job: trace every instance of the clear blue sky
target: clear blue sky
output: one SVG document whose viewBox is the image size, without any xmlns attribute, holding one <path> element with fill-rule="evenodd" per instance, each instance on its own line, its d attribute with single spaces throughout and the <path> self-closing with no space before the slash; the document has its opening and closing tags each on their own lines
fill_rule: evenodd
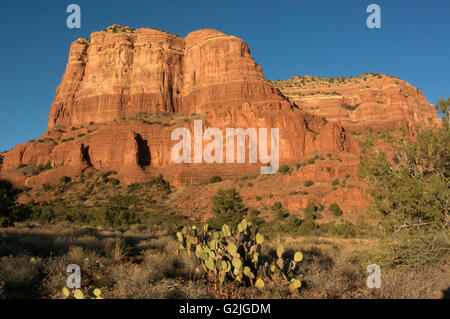
<svg viewBox="0 0 450 319">
<path fill-rule="evenodd" d="M 242 38 L 249 44 L 253 57 L 262 67 L 268 79 L 286 79 L 295 75 L 338 76 L 348 76 L 371 72 L 390 74 L 404 79 L 424 92 L 430 103 L 435 103 L 438 98 L 450 96 L 450 1 L 446 0 L 338 0 L 279 0 L 231 0 L 227 1 L 205 0 L 119 0 L 102 1 L 98 0 L 23 0 L 19 1 L 2 1 L 0 5 L 0 98 L 0 150 L 11 149 L 14 145 L 37 138 L 45 132 L 49 110 L 55 91 L 64 72 L 71 42 L 80 37 L 89 37 L 91 32 L 101 30 L 113 24 L 121 24 L 135 27 L 156 27 L 184 37 L 190 32 L 202 28 L 213 28 Z M 80 4 L 82 12 L 82 29 L 71 29 L 66 28 L 66 6 L 72 3 Z M 381 5 L 382 28 L 377 30 L 366 28 L 366 8 L 371 2 Z"/>
</svg>

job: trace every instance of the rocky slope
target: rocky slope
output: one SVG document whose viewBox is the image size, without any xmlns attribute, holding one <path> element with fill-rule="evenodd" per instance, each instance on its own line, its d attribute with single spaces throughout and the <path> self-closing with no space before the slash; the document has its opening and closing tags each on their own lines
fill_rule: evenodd
<svg viewBox="0 0 450 319">
<path fill-rule="evenodd" d="M 310 113 L 326 117 L 328 121 L 339 122 L 349 131 L 361 132 L 365 127 L 369 126 L 378 131 L 382 131 L 388 128 L 406 127 L 412 135 L 423 125 L 428 125 L 430 118 L 432 123 L 439 125 L 440 121 L 436 115 L 435 109 L 427 100 L 422 92 L 408 83 L 397 78 L 385 75 L 372 73 L 350 78 L 327 78 L 307 76 L 299 76 L 287 80 L 270 82 L 278 89 L 291 101 Z"/>
</svg>

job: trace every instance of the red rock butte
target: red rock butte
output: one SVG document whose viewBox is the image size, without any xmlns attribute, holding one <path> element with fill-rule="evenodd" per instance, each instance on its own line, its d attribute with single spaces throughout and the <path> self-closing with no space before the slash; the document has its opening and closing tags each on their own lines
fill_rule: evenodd
<svg viewBox="0 0 450 319">
<path fill-rule="evenodd" d="M 34 141 L 18 145 L 4 156 L 0 178 L 10 180 L 17 187 L 38 187 L 45 183 L 56 183 L 64 176 L 75 177 L 94 169 L 115 170 L 122 183 L 143 182 L 158 174 L 178 186 L 205 181 L 215 174 L 225 178 L 235 178 L 258 172 L 261 164 L 173 164 L 170 151 L 177 141 L 171 141 L 171 132 L 178 127 L 193 129 L 193 119 L 202 119 L 204 127 L 229 128 L 280 128 L 280 164 L 299 163 L 318 151 L 339 158 L 351 158 L 341 173 L 356 169 L 360 151 L 359 142 L 349 131 L 369 125 L 379 128 L 406 126 L 412 133 L 426 120 L 439 121 L 434 110 L 419 90 L 400 80 L 385 76 L 363 78 L 357 83 L 317 83 L 320 87 L 304 86 L 299 82 L 267 82 L 261 68 L 252 58 L 249 47 L 243 40 L 211 29 L 195 31 L 182 38 L 163 31 L 146 28 L 136 30 L 118 25 L 91 34 L 91 40 L 79 39 L 72 43 L 66 69 L 51 106 L 47 131 L 42 137 Z M 52 167 L 34 176 L 26 176 L 16 171 L 19 166 L 48 165 Z"/>
</svg>

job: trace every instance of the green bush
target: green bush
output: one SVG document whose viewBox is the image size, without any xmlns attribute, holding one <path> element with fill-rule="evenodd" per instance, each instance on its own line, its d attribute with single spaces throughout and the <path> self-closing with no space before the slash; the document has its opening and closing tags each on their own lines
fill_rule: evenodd
<svg viewBox="0 0 450 319">
<path fill-rule="evenodd" d="M 331 182 L 332 187 L 333 186 L 336 186 L 340 184 L 339 179 L 337 178 L 335 179 Z"/>
<path fill-rule="evenodd" d="M 290 169 L 289 166 L 285 165 L 283 165 L 279 168 L 279 172 L 284 175 L 288 173 Z"/>
<path fill-rule="evenodd" d="M 119 180 L 116 178 L 109 178 L 108 181 L 110 183 L 113 185 L 118 185 L 120 184 L 120 180 Z"/>
<path fill-rule="evenodd" d="M 343 215 L 343 211 L 342 210 L 336 203 L 331 203 L 328 209 L 328 210 L 333 213 L 333 215 L 337 216 L 338 217 Z"/>
<path fill-rule="evenodd" d="M 243 203 L 240 193 L 234 188 L 233 189 L 223 190 L 219 190 L 216 195 L 212 199 L 213 206 L 212 210 L 216 217 L 208 219 L 207 223 L 216 229 L 220 229 L 225 223 L 231 226 L 229 227 L 235 228 L 239 223 L 242 219 L 247 210 Z"/>
<path fill-rule="evenodd" d="M 62 178 L 61 176 L 60 182 L 63 183 L 67 183 L 71 182 L 71 178 L 67 176 L 63 176 Z"/>
<path fill-rule="evenodd" d="M 313 185 L 315 183 L 313 181 L 309 180 L 307 181 L 303 184 L 307 187 L 309 187 Z"/>
<path fill-rule="evenodd" d="M 26 220 L 31 214 L 30 210 L 26 206 L 22 205 L 17 205 L 15 201 L 19 191 L 13 189 L 13 187 L 11 183 L 7 181 L 0 181 L 0 227 L 9 227 L 14 226 L 15 222 Z"/>
<path fill-rule="evenodd" d="M 133 207 L 132 203 L 129 197 L 118 196 L 110 199 L 110 201 L 106 204 L 101 207 L 98 213 L 99 221 L 103 224 L 107 226 L 114 227 L 120 227 L 129 226 L 133 224 L 139 223 L 139 219 L 136 212 L 136 207 Z"/>
<path fill-rule="evenodd" d="M 154 185 L 156 185 L 159 191 L 162 191 L 168 194 L 171 192 L 171 188 L 170 183 L 165 180 L 164 181 L 163 175 L 159 174 L 158 176 L 152 179 L 148 182 L 145 184 L 149 186 Z"/>
<path fill-rule="evenodd" d="M 49 207 L 45 207 L 40 213 L 38 219 L 39 223 L 45 225 L 45 224 L 49 224 L 55 221 L 56 216 L 54 211 L 53 208 Z"/>
<path fill-rule="evenodd" d="M 213 183 L 217 183 L 222 181 L 222 178 L 221 177 L 216 175 L 216 176 L 211 177 L 210 181 L 208 182 Z"/>
</svg>

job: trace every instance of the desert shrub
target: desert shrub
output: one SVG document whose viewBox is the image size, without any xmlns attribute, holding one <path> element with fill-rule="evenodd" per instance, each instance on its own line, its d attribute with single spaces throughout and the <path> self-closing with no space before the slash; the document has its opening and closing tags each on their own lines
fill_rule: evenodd
<svg viewBox="0 0 450 319">
<path fill-rule="evenodd" d="M 313 181 L 309 180 L 307 181 L 305 181 L 304 185 L 307 187 L 309 187 L 313 185 L 315 183 Z"/>
<path fill-rule="evenodd" d="M 55 140 L 51 138 L 43 138 L 45 139 L 40 139 L 36 142 L 43 143 L 47 143 L 55 145 L 57 144 Z"/>
<path fill-rule="evenodd" d="M 89 215 L 85 213 L 86 210 L 82 207 L 74 207 L 76 208 L 68 209 L 65 213 L 64 217 L 64 221 L 65 221 L 69 223 L 83 224 L 87 224 L 90 222 Z"/>
<path fill-rule="evenodd" d="M 333 186 L 336 186 L 340 184 L 339 179 L 337 178 L 335 179 L 331 182 L 332 187 Z"/>
<path fill-rule="evenodd" d="M 213 206 L 212 210 L 216 217 L 208 219 L 208 224 L 217 229 L 221 228 L 223 224 L 229 224 L 233 228 L 237 227 L 238 224 L 242 219 L 247 210 L 243 203 L 240 193 L 234 189 L 223 190 L 219 190 L 216 195 L 212 199 Z"/>
<path fill-rule="evenodd" d="M 294 215 L 291 215 L 287 217 L 284 223 L 284 228 L 283 226 L 284 231 L 290 234 L 294 234 L 298 232 L 302 222 L 298 217 Z"/>
<path fill-rule="evenodd" d="M 156 185 L 159 191 L 162 191 L 168 194 L 171 192 L 171 188 L 170 183 L 165 180 L 164 181 L 163 175 L 159 174 L 158 176 L 152 179 L 148 182 L 146 184 L 150 186 L 152 185 Z"/>
<path fill-rule="evenodd" d="M 63 176 L 62 178 L 61 176 L 60 182 L 63 183 L 69 183 L 71 180 L 71 178 L 67 176 Z"/>
<path fill-rule="evenodd" d="M 265 223 L 265 221 L 263 218 L 259 217 L 260 213 L 257 209 L 253 208 L 249 210 L 248 215 L 248 219 L 253 225 L 257 226 L 261 225 Z"/>
<path fill-rule="evenodd" d="M 55 221 L 56 217 L 56 215 L 52 207 L 43 207 L 43 208 L 40 212 L 38 218 L 39 223 L 43 225 L 50 224 Z"/>
<path fill-rule="evenodd" d="M 278 201 L 274 203 L 272 207 L 274 211 L 275 210 L 280 210 L 282 209 L 282 205 L 281 202 Z"/>
<path fill-rule="evenodd" d="M 0 227 L 9 227 L 14 226 L 15 222 L 23 221 L 31 217 L 31 212 L 26 205 L 17 205 L 16 200 L 18 193 L 18 191 L 14 189 L 11 183 L 7 181 L 0 181 Z"/>
<path fill-rule="evenodd" d="M 325 233 L 335 236 L 345 238 L 353 238 L 358 235 L 358 233 L 357 226 L 347 221 L 345 221 L 345 222 L 337 224 L 334 223 L 322 224 L 320 226 L 322 232 Z"/>
<path fill-rule="evenodd" d="M 127 186 L 127 189 L 128 193 L 134 192 L 135 191 L 141 189 L 143 185 L 139 183 L 132 183 Z"/>
<path fill-rule="evenodd" d="M 110 183 L 113 185 L 118 185 L 120 184 L 120 180 L 119 180 L 116 178 L 109 178 L 108 181 Z"/>
<path fill-rule="evenodd" d="M 285 165 L 283 165 L 279 168 L 279 172 L 284 175 L 288 173 L 290 169 L 289 166 Z"/>
<path fill-rule="evenodd" d="M 100 209 L 97 214 L 101 223 L 107 226 L 114 227 L 120 227 L 129 226 L 133 224 L 139 223 L 139 219 L 136 212 L 136 208 L 132 206 L 130 198 L 123 196 L 118 196 L 110 199 L 108 203 L 103 205 Z"/>
<path fill-rule="evenodd" d="M 336 203 L 333 203 L 329 205 L 328 210 L 334 215 L 338 217 L 343 215 L 343 211 L 342 210 Z"/>
<path fill-rule="evenodd" d="M 304 210 L 305 213 L 310 213 L 310 214 L 314 213 L 318 211 L 318 206 L 312 203 L 311 203 L 309 204 L 308 204 L 306 208 Z"/>
<path fill-rule="evenodd" d="M 36 261 L 31 262 L 31 257 L 23 255 L 19 256 L 9 256 L 0 258 L 0 279 L 3 283 L 4 296 L 11 299 L 24 298 L 38 297 L 38 285 L 41 279 L 40 267 Z"/>
<path fill-rule="evenodd" d="M 343 108 L 347 110 L 352 111 L 356 110 L 360 105 L 360 103 L 354 105 L 350 105 L 345 103 L 342 106 Z"/>
<path fill-rule="evenodd" d="M 52 168 L 50 162 L 48 162 L 44 165 L 40 164 L 34 169 L 32 169 L 31 174 L 33 176 L 38 175 L 42 172 L 46 170 L 48 170 Z"/>
<path fill-rule="evenodd" d="M 211 183 L 217 183 L 222 181 L 222 178 L 221 177 L 216 175 L 216 176 L 211 177 L 209 181 Z"/>
<path fill-rule="evenodd" d="M 184 226 L 192 225 L 192 222 L 188 218 L 180 214 L 174 213 L 168 213 L 166 208 L 161 210 L 155 213 L 150 214 L 146 214 L 141 218 L 141 222 L 154 232 L 159 231 L 165 232 L 169 235 L 174 235 L 178 230 Z"/>
<path fill-rule="evenodd" d="M 63 139 L 62 138 L 61 143 L 69 142 L 67 141 L 73 141 L 74 139 L 75 138 L 71 137 L 67 139 Z M 73 127 L 72 130 L 74 129 Z"/>
</svg>

